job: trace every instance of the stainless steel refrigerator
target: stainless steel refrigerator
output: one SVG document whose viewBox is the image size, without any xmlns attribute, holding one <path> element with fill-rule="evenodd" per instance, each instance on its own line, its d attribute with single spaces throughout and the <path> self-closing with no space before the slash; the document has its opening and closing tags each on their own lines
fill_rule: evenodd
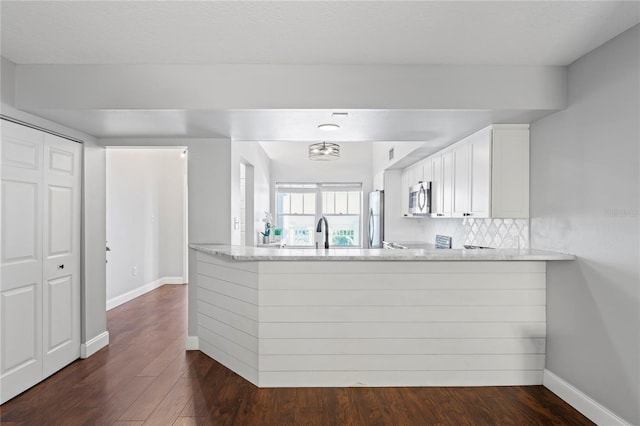
<svg viewBox="0 0 640 426">
<path fill-rule="evenodd" d="M 384 230 L 384 191 L 375 191 L 369 193 L 369 204 L 368 227 L 369 248 L 383 248 Z"/>
</svg>

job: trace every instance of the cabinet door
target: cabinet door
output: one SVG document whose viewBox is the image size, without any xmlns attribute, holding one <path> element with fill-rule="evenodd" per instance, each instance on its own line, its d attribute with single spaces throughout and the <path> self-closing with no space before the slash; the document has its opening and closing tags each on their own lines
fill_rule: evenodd
<svg viewBox="0 0 640 426">
<path fill-rule="evenodd" d="M 529 218 L 529 128 L 506 127 L 498 126 L 493 129 L 492 150 L 492 217 L 503 218 Z"/>
<path fill-rule="evenodd" d="M 401 189 L 400 187 L 401 195 L 401 212 L 402 216 L 409 216 L 409 189 L 410 185 L 409 174 L 409 169 L 404 169 L 401 174 Z"/>
<path fill-rule="evenodd" d="M 469 207 L 470 191 L 470 165 L 469 146 L 466 141 L 457 145 L 452 151 L 453 172 L 452 207 L 452 217 L 464 217 L 469 216 L 470 206 Z"/>
<path fill-rule="evenodd" d="M 441 195 L 442 203 L 440 210 L 442 214 L 442 217 L 451 217 L 452 213 L 453 178 L 453 156 L 452 151 L 447 151 L 442 154 L 442 160 L 441 164 L 442 168 L 442 197 Z"/>
<path fill-rule="evenodd" d="M 425 159 L 420 163 L 422 163 L 423 175 L 423 181 L 426 182 L 432 182 L 433 180 L 433 172 L 431 159 L 430 157 Z"/>
<path fill-rule="evenodd" d="M 410 167 L 409 177 L 410 175 L 410 186 L 416 185 L 420 182 L 423 181 L 423 171 L 422 164 L 423 163 L 419 162 Z"/>
<path fill-rule="evenodd" d="M 0 404 L 5 402 L 42 380 L 42 275 L 43 163 L 44 136 L 42 132 L 2 120 L 2 137 L 1 158 L 2 174 L 1 232 L 2 238 L 0 296 Z"/>
<path fill-rule="evenodd" d="M 431 166 L 432 187 L 431 198 L 432 206 L 431 204 L 432 217 L 443 217 L 442 206 L 442 198 L 443 192 L 442 183 L 442 156 L 439 154 L 427 158 L 430 162 Z"/>
<path fill-rule="evenodd" d="M 469 212 L 472 217 L 481 218 L 489 218 L 491 213 L 491 130 L 488 129 L 475 134 L 469 140 L 470 172 L 470 205 Z"/>
</svg>

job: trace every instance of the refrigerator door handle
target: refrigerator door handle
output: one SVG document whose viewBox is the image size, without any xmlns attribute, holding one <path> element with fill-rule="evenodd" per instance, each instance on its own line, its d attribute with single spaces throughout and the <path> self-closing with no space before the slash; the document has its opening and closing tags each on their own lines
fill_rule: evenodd
<svg viewBox="0 0 640 426">
<path fill-rule="evenodd" d="M 371 248 L 373 244 L 374 230 L 374 226 L 375 226 L 373 209 L 370 209 L 369 216 L 369 247 Z"/>
</svg>

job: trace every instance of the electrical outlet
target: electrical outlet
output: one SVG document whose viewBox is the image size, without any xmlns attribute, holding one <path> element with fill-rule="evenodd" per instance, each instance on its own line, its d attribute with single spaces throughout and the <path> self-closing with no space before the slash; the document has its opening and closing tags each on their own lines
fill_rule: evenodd
<svg viewBox="0 0 640 426">
<path fill-rule="evenodd" d="M 134 266 L 132 269 L 132 275 L 135 276 L 136 276 L 138 271 L 137 270 L 137 266 Z"/>
</svg>

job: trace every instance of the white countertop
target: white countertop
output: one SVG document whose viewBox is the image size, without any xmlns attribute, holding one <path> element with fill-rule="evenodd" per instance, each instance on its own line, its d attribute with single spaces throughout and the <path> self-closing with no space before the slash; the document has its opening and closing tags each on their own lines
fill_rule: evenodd
<svg viewBox="0 0 640 426">
<path fill-rule="evenodd" d="M 572 255 L 533 249 L 414 249 L 396 250 L 343 248 L 331 249 L 301 249 L 258 247 L 251 247 L 211 244 L 190 244 L 189 247 L 200 252 L 218 256 L 222 256 L 232 260 L 243 261 L 381 261 L 535 261 L 574 260 L 576 256 Z"/>
</svg>

